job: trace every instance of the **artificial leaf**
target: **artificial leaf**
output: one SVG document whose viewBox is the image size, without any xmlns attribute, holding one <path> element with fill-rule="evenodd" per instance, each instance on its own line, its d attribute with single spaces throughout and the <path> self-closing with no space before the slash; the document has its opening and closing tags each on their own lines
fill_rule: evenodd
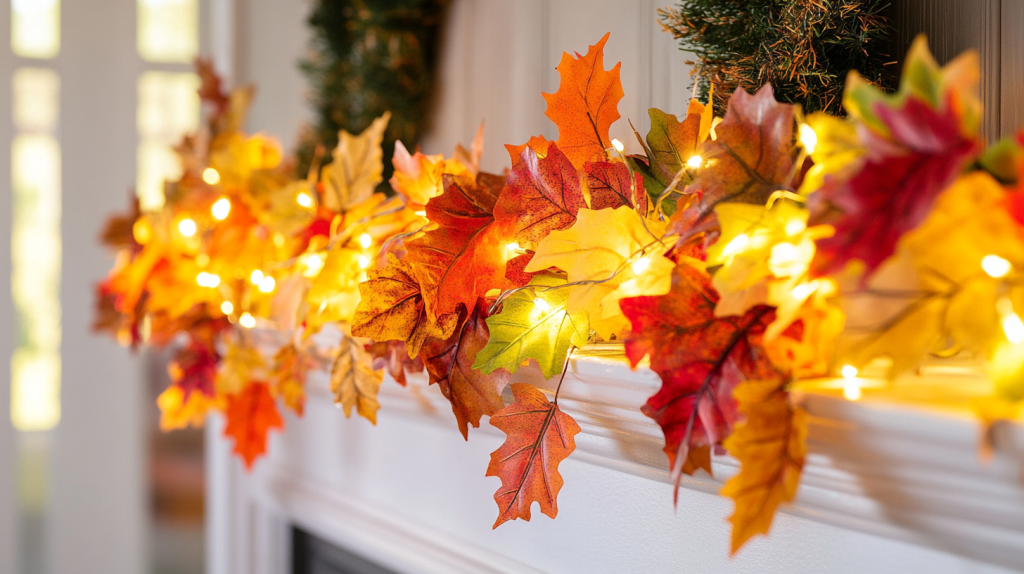
<svg viewBox="0 0 1024 574">
<path fill-rule="evenodd" d="M 542 512 L 552 518 L 557 516 L 557 495 L 564 483 L 557 466 L 575 450 L 575 437 L 581 430 L 578 424 L 540 391 L 530 384 L 519 383 L 511 385 L 514 402 L 493 415 L 489 423 L 507 434 L 506 442 L 492 454 L 486 475 L 500 477 L 503 483 L 494 496 L 500 512 L 493 528 L 509 520 L 517 519 L 530 520 L 532 503 L 537 502 Z"/>
<path fill-rule="evenodd" d="M 428 337 L 448 339 L 457 327 L 458 317 L 457 313 L 442 315 L 437 322 L 432 321 L 427 314 L 421 291 L 410 263 L 388 254 L 388 266 L 381 270 L 368 272 L 368 280 L 359 284 L 360 298 L 352 324 L 352 335 L 369 338 L 376 342 L 391 341 L 405 341 L 409 357 L 416 357 Z"/>
<path fill-rule="evenodd" d="M 251 469 L 256 459 L 265 452 L 269 429 L 284 429 L 284 422 L 266 383 L 260 382 L 253 382 L 237 393 L 228 394 L 225 412 L 227 423 L 224 431 L 224 435 L 235 439 L 234 452 L 244 460 L 247 469 Z"/>
<path fill-rule="evenodd" d="M 372 368 L 372 359 L 365 349 L 365 344 L 345 332 L 331 370 L 330 388 L 335 397 L 335 403 L 340 405 L 346 417 L 351 417 L 353 407 L 359 415 L 376 425 L 376 414 L 380 406 L 377 396 L 384 375 Z"/>
<path fill-rule="evenodd" d="M 570 313 L 565 309 L 570 296 L 564 279 L 556 276 L 539 274 L 533 277 L 527 288 L 514 293 L 503 300 L 501 311 L 486 320 L 489 332 L 488 344 L 477 353 L 473 368 L 488 374 L 500 368 L 514 374 L 521 364 L 531 359 L 539 365 L 545 377 L 550 378 L 562 371 L 569 348 L 584 346 L 589 336 L 589 328 L 586 315 L 580 312 Z"/>
<path fill-rule="evenodd" d="M 495 217 L 510 229 L 519 246 L 529 249 L 548 234 L 551 230 L 568 228 L 575 221 L 577 212 L 586 205 L 580 182 L 579 174 L 557 145 L 551 144 L 545 157 L 539 157 L 531 148 L 523 151 L 520 162 L 510 172 L 506 186 L 495 208 Z"/>
<path fill-rule="evenodd" d="M 764 84 L 753 97 L 740 88 L 731 96 L 724 120 L 715 127 L 717 138 L 705 146 L 703 158 L 707 167 L 701 169 L 693 181 L 686 189 L 687 193 L 699 194 L 700 200 L 685 210 L 677 212 L 672 217 L 673 226 L 680 235 L 680 243 L 701 232 L 716 228 L 712 216 L 715 206 L 723 202 L 747 203 L 764 205 L 774 192 L 786 188 L 791 183 L 793 160 L 792 153 L 794 110 L 791 104 L 780 104 L 775 100 L 770 84 Z"/>
<path fill-rule="evenodd" d="M 489 335 L 487 323 L 487 303 L 481 299 L 474 305 L 463 323 L 448 340 L 428 339 L 419 355 L 428 373 L 431 384 L 438 384 L 443 394 L 450 402 L 463 436 L 468 439 L 468 425 L 479 428 L 480 418 L 484 415 L 492 415 L 504 406 L 501 394 L 509 379 L 509 373 L 501 368 L 488 374 L 472 368 L 474 358 L 487 343 Z"/>
<path fill-rule="evenodd" d="M 522 159 L 523 153 L 526 149 L 530 149 L 539 157 L 546 157 L 549 145 L 553 142 L 548 141 L 542 136 L 531 136 L 527 143 L 520 145 L 506 144 L 505 147 L 510 155 L 510 157 L 513 170 Z"/>
<path fill-rule="evenodd" d="M 827 178 L 834 177 L 845 179 L 860 169 L 866 150 L 857 134 L 857 122 L 819 112 L 805 118 L 807 129 L 811 129 L 814 134 L 814 145 L 809 154 L 813 164 L 805 173 L 799 189 L 801 195 L 807 195 L 823 187 Z"/>
<path fill-rule="evenodd" d="M 469 150 L 466 150 L 461 144 L 457 144 L 453 155 L 453 159 L 466 167 L 471 174 L 475 176 L 479 173 L 479 166 L 483 151 L 484 139 L 484 122 L 482 121 L 479 127 Z"/>
<path fill-rule="evenodd" d="M 273 366 L 269 375 L 272 394 L 281 398 L 284 404 L 299 416 L 303 415 L 306 398 L 305 381 L 307 372 L 316 368 L 316 364 L 294 344 L 289 344 L 281 347 L 273 359 Z"/>
<path fill-rule="evenodd" d="M 795 496 L 805 460 L 808 415 L 802 408 L 791 406 L 788 394 L 779 379 L 742 382 L 732 392 L 744 419 L 725 441 L 725 447 L 740 463 L 740 472 L 728 480 L 720 493 L 735 500 L 735 511 L 729 519 L 732 524 L 731 553 L 735 554 L 747 540 L 758 534 L 767 534 L 779 504 L 792 501 Z"/>
<path fill-rule="evenodd" d="M 738 418 L 732 389 L 745 379 L 774 379 L 777 375 L 759 340 L 773 316 L 772 308 L 763 306 L 755 307 L 742 316 L 715 317 L 714 310 L 718 299 L 707 274 L 687 264 L 681 264 L 674 270 L 671 290 L 667 295 L 638 297 L 620 300 L 620 306 L 632 325 L 632 333 L 625 341 L 626 354 L 634 368 L 646 356 L 650 356 L 650 366 L 662 379 L 662 388 L 646 402 L 641 410 L 660 425 L 666 437 L 665 451 L 669 458 L 673 481 L 678 485 L 684 470 L 698 466 L 690 456 L 694 448 L 720 445 Z"/>
<path fill-rule="evenodd" d="M 503 286 L 505 266 L 508 255 L 503 239 L 505 235 L 501 224 L 494 224 L 493 212 L 503 181 L 499 176 L 481 173 L 475 179 L 469 176 L 445 176 L 445 192 L 428 203 L 426 210 L 428 219 L 439 226 L 408 243 L 407 259 L 421 288 L 427 313 L 432 320 L 441 321 L 442 316 L 458 312 L 460 305 L 468 309 L 473 308 L 477 300 L 490 290 Z"/>
<path fill-rule="evenodd" d="M 187 393 L 179 384 L 172 384 L 157 397 L 157 405 L 161 412 L 159 424 L 161 431 L 167 432 L 188 427 L 199 428 L 203 426 L 207 413 L 211 410 L 219 410 L 223 408 L 222 401 L 200 392 Z"/>
<path fill-rule="evenodd" d="M 560 75 L 560 88 L 555 94 L 543 94 L 548 106 L 545 115 L 555 123 L 559 130 L 558 146 L 566 155 L 576 169 L 582 169 L 585 162 L 612 146 L 609 136 L 609 128 L 620 116 L 616 106 L 623 95 L 619 73 L 620 64 L 616 64 L 609 72 L 604 69 L 603 48 L 610 34 L 606 34 L 598 43 L 590 47 L 586 56 L 563 53 L 561 61 L 556 68 Z"/>
<path fill-rule="evenodd" d="M 406 386 L 407 382 L 407 373 L 416 373 L 423 372 L 424 368 L 423 362 L 418 357 L 410 358 L 404 341 L 388 341 L 386 342 L 375 342 L 367 346 L 366 350 L 373 357 L 372 368 L 376 370 L 385 370 L 399 385 Z"/>
<path fill-rule="evenodd" d="M 208 397 L 216 396 L 215 383 L 217 376 L 217 368 L 220 361 L 220 355 L 209 345 L 190 336 L 188 345 L 178 350 L 174 358 L 168 365 L 168 372 L 172 381 L 182 392 L 182 400 L 187 402 L 193 392 L 198 392 Z"/>
<path fill-rule="evenodd" d="M 359 135 L 355 136 L 344 130 L 339 131 L 339 142 L 332 155 L 333 159 L 332 163 L 323 169 L 324 192 L 323 197 L 323 205 L 334 212 L 342 212 L 370 197 L 382 180 L 383 168 L 381 144 L 387 126 L 391 116 L 390 112 L 385 112 L 381 117 L 377 118 Z"/>
<path fill-rule="evenodd" d="M 663 187 L 668 186 L 685 165 L 687 161 L 695 155 L 699 155 L 700 147 L 707 138 L 711 128 L 713 105 L 704 105 L 695 99 L 691 99 L 686 116 L 681 122 L 675 116 L 654 108 L 648 110 L 651 126 L 646 138 L 646 147 L 651 174 Z M 714 95 L 709 94 L 709 103 Z"/>
<path fill-rule="evenodd" d="M 837 272 L 854 259 L 861 261 L 866 269 L 864 280 L 895 250 L 900 237 L 921 223 L 930 210 L 935 199 L 981 151 L 976 123 L 964 114 L 970 115 L 963 93 L 977 82 L 977 60 L 952 62 L 947 68 L 958 70 L 956 82 L 941 79 L 948 69 L 940 73 L 920 40 L 910 54 L 916 59 L 906 67 L 900 92 L 890 98 L 874 87 L 859 84 L 855 75 L 851 78 L 847 96 L 852 115 L 861 119 L 870 129 L 861 130 L 863 144 L 867 151 L 863 165 L 850 178 L 827 180 L 823 188 L 811 196 L 817 214 L 814 220 L 833 225 L 837 231 L 833 237 L 820 241 L 812 269 L 817 276 Z M 966 69 L 974 66 L 973 74 Z"/>
<path fill-rule="evenodd" d="M 643 177 L 638 173 L 634 173 L 632 180 L 630 170 L 626 164 L 619 162 L 603 161 L 601 162 L 586 162 L 585 167 L 587 185 L 590 195 L 590 209 L 596 210 L 626 206 L 632 207 L 642 216 L 646 216 L 648 209 L 648 198 L 643 185 Z"/>
<path fill-rule="evenodd" d="M 585 312 L 591 325 L 604 340 L 627 329 L 629 325 L 618 306 L 618 300 L 627 296 L 667 294 L 671 283 L 670 274 L 674 264 L 663 256 L 665 248 L 660 239 L 665 230 L 665 223 L 653 220 L 646 221 L 628 206 L 615 209 L 579 209 L 577 221 L 569 229 L 552 231 L 537 247 L 537 251 L 525 270 L 532 272 L 555 267 L 566 272 L 569 283 L 589 282 L 565 288 L 569 294 L 567 310 L 570 314 Z"/>
<path fill-rule="evenodd" d="M 429 200 L 443 193 L 443 175 L 466 175 L 470 177 L 476 177 L 480 152 L 476 146 L 478 141 L 482 146 L 482 124 L 474 144 L 474 149 L 465 160 L 478 162 L 472 165 L 466 164 L 457 157 L 447 161 L 442 154 L 426 155 L 417 150 L 415 154 L 410 154 L 402 142 L 397 141 L 393 158 L 394 174 L 389 182 L 394 190 L 405 198 L 410 205 L 418 207 L 427 204 Z M 457 156 L 466 156 L 458 151 L 463 148 L 457 146 Z"/>
<path fill-rule="evenodd" d="M 234 338 L 227 341 L 224 359 L 216 375 L 216 389 L 219 394 L 237 394 L 254 380 L 266 380 L 266 364 L 262 354 L 246 340 L 241 338 Z"/>
<path fill-rule="evenodd" d="M 323 265 L 306 294 L 308 309 L 306 317 L 306 336 L 316 333 L 324 324 L 351 320 L 360 300 L 359 285 L 364 276 L 364 271 L 359 267 L 360 257 L 366 257 L 361 250 L 340 243 L 328 251 L 323 260 Z"/>
</svg>

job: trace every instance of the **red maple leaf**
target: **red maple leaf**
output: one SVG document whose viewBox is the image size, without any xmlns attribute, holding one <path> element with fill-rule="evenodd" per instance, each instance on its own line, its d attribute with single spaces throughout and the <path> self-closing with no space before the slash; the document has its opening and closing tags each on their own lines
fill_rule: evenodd
<svg viewBox="0 0 1024 574">
<path fill-rule="evenodd" d="M 468 425 L 478 427 L 482 415 L 492 415 L 504 406 L 501 394 L 509 379 L 509 373 L 501 368 L 487 374 L 471 368 L 477 354 L 487 343 L 490 334 L 486 323 L 487 302 L 480 298 L 465 320 L 448 340 L 428 339 L 419 356 L 426 368 L 431 384 L 437 383 L 445 397 L 450 401 L 460 429 L 464 437 L 468 440 Z"/>
<path fill-rule="evenodd" d="M 606 34 L 598 43 L 590 47 L 585 56 L 563 53 L 561 61 L 556 68 L 560 75 L 559 90 L 553 94 L 543 94 L 547 105 L 546 115 L 559 127 L 558 145 L 577 169 L 582 169 L 584 163 L 611 146 L 609 135 L 610 127 L 620 116 L 616 107 L 623 94 L 619 73 L 620 63 L 607 72 L 603 66 L 603 48 L 610 34 Z"/>
<path fill-rule="evenodd" d="M 530 508 L 534 502 L 539 503 L 542 512 L 552 518 L 557 516 L 557 494 L 564 483 L 557 466 L 575 450 L 575 437 L 581 430 L 578 424 L 568 415 L 564 413 L 540 391 L 530 384 L 519 383 L 511 385 L 514 402 L 492 416 L 489 423 L 505 432 L 507 437 L 503 445 L 492 453 L 486 476 L 500 477 L 503 483 L 494 496 L 500 512 L 493 528 L 509 520 L 520 518 L 529 522 L 531 516 Z"/>
<path fill-rule="evenodd" d="M 766 84 L 752 97 L 739 87 L 732 95 L 723 121 L 715 128 L 717 139 L 705 144 L 704 159 L 708 167 L 700 169 L 693 181 L 686 189 L 687 193 L 699 197 L 699 201 L 684 210 L 676 212 L 671 219 L 673 228 L 680 234 L 680 244 L 702 232 L 718 229 L 713 210 L 721 202 L 738 202 L 764 205 L 775 191 L 789 188 L 792 179 L 794 109 L 792 105 L 777 103 L 770 84 Z"/>
<path fill-rule="evenodd" d="M 211 398 L 215 396 L 215 379 L 220 357 L 211 344 L 207 344 L 190 335 L 188 345 L 178 350 L 174 358 L 168 365 L 168 371 L 172 379 L 183 391 L 183 401 L 187 401 L 192 392 L 197 391 Z"/>
<path fill-rule="evenodd" d="M 517 243 L 524 248 L 530 248 L 549 234 L 551 230 L 568 228 L 574 223 L 579 209 L 586 207 L 578 172 L 555 143 L 548 146 L 548 155 L 541 158 L 531 149 L 524 149 L 521 159 L 510 172 L 507 183 L 495 208 L 495 218 L 508 228 Z"/>
<path fill-rule="evenodd" d="M 276 402 L 270 392 L 269 385 L 263 382 L 252 382 L 237 394 L 228 395 L 225 413 L 227 420 L 224 435 L 235 439 L 234 452 L 244 460 L 247 469 L 251 469 L 254 462 L 258 457 L 266 452 L 266 444 L 269 430 L 273 428 L 283 429 L 284 422 L 277 408 Z"/>
<path fill-rule="evenodd" d="M 707 273 L 681 263 L 674 271 L 671 291 L 667 295 L 629 298 L 620 301 L 620 307 L 632 326 L 632 333 L 625 341 L 626 354 L 634 367 L 646 356 L 650 356 L 651 367 L 662 379 L 662 388 L 646 402 L 642 410 L 662 427 L 666 441 L 665 449 L 677 487 L 684 472 L 691 474 L 697 467 L 711 468 L 707 465 L 708 449 L 719 445 L 727 437 L 738 417 L 732 390 L 741 380 L 778 378 L 777 373 L 759 343 L 764 330 L 774 317 L 773 307 L 756 306 L 742 316 L 715 317 L 714 310 L 719 297 L 713 288 Z"/>
<path fill-rule="evenodd" d="M 889 139 L 866 130 L 868 156 L 862 168 L 846 182 L 827 180 L 824 188 L 811 196 L 816 212 L 815 223 L 831 223 L 836 228 L 833 236 L 818 241 L 812 272 L 819 276 L 841 270 L 850 260 L 861 260 L 866 266 L 865 278 L 895 251 L 897 242 L 902 235 L 917 226 L 930 211 L 935 198 L 956 178 L 981 149 L 980 138 L 964 136 L 952 99 L 948 102 L 944 111 L 937 111 L 921 100 L 912 97 L 899 109 L 892 109 L 879 102 L 874 111 L 892 134 Z"/>
<path fill-rule="evenodd" d="M 631 206 L 640 214 L 646 216 L 648 208 L 648 199 L 643 184 L 643 178 L 637 171 L 631 185 L 629 168 L 621 162 L 586 162 L 585 167 L 588 188 L 590 192 L 590 208 L 594 210 L 624 206 Z"/>
<path fill-rule="evenodd" d="M 422 289 L 424 303 L 430 319 L 436 322 L 440 316 L 456 312 L 462 307 L 472 310 L 478 298 L 485 295 L 489 289 L 502 288 L 508 251 L 505 247 L 505 233 L 502 224 L 495 224 L 493 212 L 504 182 L 504 178 L 481 172 L 475 179 L 468 175 L 444 175 L 444 193 L 431 199 L 426 206 L 427 218 L 439 227 L 408 243 L 407 259 Z"/>
<path fill-rule="evenodd" d="M 405 341 L 376 342 L 366 345 L 366 349 L 373 359 L 371 367 L 375 370 L 385 369 L 399 385 L 406 386 L 408 373 L 419 373 L 424 370 L 424 366 L 419 356 L 413 359 L 409 358 Z"/>
</svg>

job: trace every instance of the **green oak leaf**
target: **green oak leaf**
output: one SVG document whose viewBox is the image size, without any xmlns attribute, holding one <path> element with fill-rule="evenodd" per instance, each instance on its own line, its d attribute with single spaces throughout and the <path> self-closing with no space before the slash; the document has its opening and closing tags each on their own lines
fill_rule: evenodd
<svg viewBox="0 0 1024 574">
<path fill-rule="evenodd" d="M 472 368 L 489 373 L 501 367 L 513 374 L 525 360 L 532 359 L 540 366 L 546 379 L 561 373 L 570 346 L 583 346 L 589 337 L 589 324 L 585 313 L 566 313 L 570 289 L 547 289 L 567 284 L 565 279 L 554 275 L 540 274 L 534 276 L 529 285 L 534 287 L 518 291 L 504 300 L 501 312 L 486 319 L 490 334 L 487 345 L 478 352 Z"/>
</svg>

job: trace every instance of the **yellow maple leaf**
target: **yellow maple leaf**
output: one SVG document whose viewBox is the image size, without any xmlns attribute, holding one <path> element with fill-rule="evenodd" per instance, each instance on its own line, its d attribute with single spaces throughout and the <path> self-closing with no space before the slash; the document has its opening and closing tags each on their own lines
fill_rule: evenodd
<svg viewBox="0 0 1024 574">
<path fill-rule="evenodd" d="M 806 117 L 806 127 L 801 126 L 801 139 L 806 149 L 814 148 L 809 154 L 814 164 L 805 174 L 799 190 L 801 194 L 806 195 L 819 189 L 824 185 L 826 177 L 833 175 L 852 174 L 861 167 L 860 158 L 864 157 L 865 149 L 856 131 L 856 122 L 847 118 L 839 118 L 820 112 Z M 813 136 L 803 134 L 808 129 L 812 132 Z"/>
<path fill-rule="evenodd" d="M 188 400 L 184 400 L 184 390 L 176 384 L 172 384 L 157 397 L 157 404 L 161 412 L 159 425 L 161 430 L 165 432 L 189 427 L 200 428 L 204 425 L 206 414 L 211 410 L 223 410 L 222 400 L 208 397 L 202 392 L 194 391 L 189 394 Z"/>
<path fill-rule="evenodd" d="M 332 155 L 333 160 L 331 164 L 323 168 L 322 178 L 325 185 L 323 200 L 324 206 L 336 212 L 344 212 L 354 205 L 363 201 L 371 196 L 382 179 L 383 169 L 383 158 L 381 146 L 385 130 L 391 116 L 390 112 L 385 112 L 381 117 L 377 118 L 358 136 L 353 135 L 344 130 L 339 131 L 339 142 Z"/>
<path fill-rule="evenodd" d="M 313 281 L 306 295 L 306 301 L 309 307 L 306 319 L 306 336 L 315 333 L 325 324 L 333 322 L 350 321 L 360 300 L 358 284 L 366 278 L 364 271 L 371 260 L 369 256 L 359 249 L 340 244 L 327 252 L 322 269 Z"/>
<path fill-rule="evenodd" d="M 536 253 L 526 268 L 527 273 L 555 267 L 567 273 L 569 283 L 587 281 L 591 283 L 568 287 L 570 293 L 566 311 L 570 313 L 586 312 L 592 328 L 606 340 L 630 327 L 617 302 L 624 297 L 667 294 L 671 286 L 671 274 L 674 264 L 663 256 L 667 247 L 658 240 L 665 232 L 665 223 L 651 220 L 646 222 L 629 206 L 597 210 L 579 209 L 576 222 L 567 230 L 554 230 L 538 244 Z"/>
<path fill-rule="evenodd" d="M 724 443 L 725 447 L 740 463 L 740 471 L 724 484 L 720 494 L 735 500 L 735 511 L 729 519 L 732 524 L 731 553 L 735 554 L 747 540 L 758 534 L 767 534 L 779 504 L 792 501 L 796 493 L 806 456 L 807 414 L 803 409 L 791 405 L 782 381 L 743 381 L 732 391 L 739 409 L 745 416 L 745 420 L 739 423 Z"/>
<path fill-rule="evenodd" d="M 259 350 L 249 345 L 239 337 L 226 340 L 226 351 L 216 376 L 215 383 L 218 396 L 238 393 L 253 381 L 266 380 L 266 363 Z"/>
<path fill-rule="evenodd" d="M 330 384 L 332 392 L 335 396 L 335 402 L 341 406 L 346 417 L 350 417 L 352 409 L 375 425 L 376 421 L 376 414 L 380 407 L 377 396 L 383 377 L 382 373 L 371 368 L 372 358 L 365 349 L 368 340 L 354 338 L 349 334 L 347 326 L 343 326 L 344 335 L 332 367 Z"/>
</svg>

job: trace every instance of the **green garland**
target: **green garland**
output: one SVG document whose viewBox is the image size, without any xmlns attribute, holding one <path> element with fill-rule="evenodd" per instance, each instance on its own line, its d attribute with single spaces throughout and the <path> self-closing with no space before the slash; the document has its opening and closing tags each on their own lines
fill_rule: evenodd
<svg viewBox="0 0 1024 574">
<path fill-rule="evenodd" d="M 359 134 L 377 117 L 390 110 L 392 116 L 384 138 L 383 151 L 385 159 L 392 156 L 396 140 L 401 140 L 411 149 L 425 130 L 434 79 L 441 30 L 446 0 L 320 0 L 307 21 L 313 30 L 312 55 L 300 64 L 310 83 L 317 119 L 315 127 L 303 135 L 299 148 L 300 170 L 305 171 L 318 144 L 329 150 L 336 146 L 340 129 Z M 384 181 L 390 177 L 392 163 L 385 161 Z"/>
<path fill-rule="evenodd" d="M 884 0 L 684 0 L 675 8 L 659 10 L 662 25 L 680 41 L 682 49 L 696 54 L 695 71 L 699 92 L 706 97 L 710 84 L 714 84 L 716 110 L 724 111 L 728 97 L 739 86 L 752 93 L 770 81 L 779 101 L 801 104 L 806 112 L 823 111 L 837 115 L 842 113 L 841 96 L 846 76 L 850 70 L 857 70 L 867 79 L 885 89 L 891 89 L 896 69 L 887 53 L 891 25 L 887 15 L 890 5 Z"/>
</svg>

